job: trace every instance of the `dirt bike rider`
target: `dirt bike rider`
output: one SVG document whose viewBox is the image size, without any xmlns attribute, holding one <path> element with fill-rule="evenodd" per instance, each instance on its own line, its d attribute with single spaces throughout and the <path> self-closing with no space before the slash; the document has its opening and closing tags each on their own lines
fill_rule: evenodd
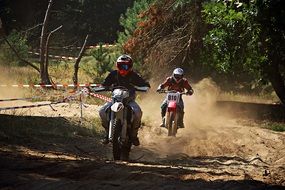
<svg viewBox="0 0 285 190">
<path fill-rule="evenodd" d="M 186 78 L 183 78 L 184 74 L 184 72 L 182 68 L 177 68 L 175 69 L 174 70 L 172 76 L 166 78 L 166 79 L 162 84 L 161 83 L 157 89 L 157 92 L 159 92 L 165 88 L 168 87 L 168 90 L 174 90 L 180 92 L 184 92 L 185 88 L 187 91 L 186 93 L 191 96 L 194 92 L 191 86 Z M 183 123 L 184 115 L 184 104 L 181 95 L 181 100 L 179 101 L 178 106 L 180 109 L 180 116 L 178 120 L 178 127 L 180 128 L 184 128 L 184 121 Z M 161 127 L 165 127 L 164 124 L 164 118 L 166 113 L 167 105 L 167 100 L 165 99 L 161 105 L 161 110 L 162 122 Z"/>
<path fill-rule="evenodd" d="M 130 95 L 128 104 L 131 108 L 134 114 L 132 130 L 131 134 L 130 134 L 133 145 L 137 146 L 140 144 L 139 140 L 137 136 L 141 123 L 142 113 L 140 106 L 135 102 L 135 91 L 134 86 L 145 87 L 150 87 L 150 84 L 146 81 L 138 74 L 132 70 L 133 64 L 133 60 L 129 55 L 123 54 L 117 58 L 116 64 L 117 70 L 110 72 L 101 85 L 103 86 L 110 87 L 123 86 L 129 89 Z M 108 117 L 107 112 L 110 108 L 112 104 L 111 102 L 107 102 L 99 111 L 99 114 L 101 119 L 102 125 L 106 131 L 106 135 L 103 140 L 103 144 L 109 144 L 108 133 Z"/>
</svg>

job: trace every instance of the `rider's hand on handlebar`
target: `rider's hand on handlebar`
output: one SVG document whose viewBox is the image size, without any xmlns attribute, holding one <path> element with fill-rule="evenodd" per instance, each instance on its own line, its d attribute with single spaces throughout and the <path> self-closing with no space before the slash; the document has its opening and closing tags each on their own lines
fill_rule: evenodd
<svg viewBox="0 0 285 190">
<path fill-rule="evenodd" d="M 88 93 L 91 91 L 90 87 L 84 87 L 82 90 L 83 92 Z"/>
<path fill-rule="evenodd" d="M 194 92 L 192 89 L 190 91 L 189 89 L 186 93 L 186 95 L 187 95 L 191 96 Z"/>
<path fill-rule="evenodd" d="M 160 88 L 159 88 L 158 87 L 156 91 L 159 93 L 160 93 L 164 90 Z"/>
</svg>

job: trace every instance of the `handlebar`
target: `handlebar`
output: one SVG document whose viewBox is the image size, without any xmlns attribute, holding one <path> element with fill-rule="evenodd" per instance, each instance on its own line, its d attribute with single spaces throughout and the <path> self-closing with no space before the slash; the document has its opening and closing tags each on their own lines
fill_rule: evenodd
<svg viewBox="0 0 285 190">
<path fill-rule="evenodd" d="M 190 95 L 186 92 L 180 92 L 173 90 L 163 90 L 163 89 L 159 91 L 156 92 L 161 93 L 179 93 L 183 95 Z"/>
<path fill-rule="evenodd" d="M 147 92 L 149 89 L 149 87 L 145 86 L 144 87 L 134 86 L 135 90 L 138 91 L 143 92 Z"/>
<path fill-rule="evenodd" d="M 114 89 L 119 89 L 130 90 L 123 86 L 118 86 L 114 87 L 110 86 L 102 86 L 100 87 L 95 87 L 90 89 L 95 92 L 111 91 L 116 90 Z M 134 89 L 137 91 L 144 92 L 148 92 L 146 91 L 150 88 L 148 87 L 142 87 L 134 86 Z"/>
</svg>

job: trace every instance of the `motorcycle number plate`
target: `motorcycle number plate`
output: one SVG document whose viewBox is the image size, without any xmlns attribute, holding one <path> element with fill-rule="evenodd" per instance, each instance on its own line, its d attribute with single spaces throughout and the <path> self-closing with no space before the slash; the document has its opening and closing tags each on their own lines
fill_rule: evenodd
<svg viewBox="0 0 285 190">
<path fill-rule="evenodd" d="M 169 101 L 173 101 L 178 102 L 180 97 L 179 93 L 168 93 L 167 96 L 167 100 Z"/>
</svg>

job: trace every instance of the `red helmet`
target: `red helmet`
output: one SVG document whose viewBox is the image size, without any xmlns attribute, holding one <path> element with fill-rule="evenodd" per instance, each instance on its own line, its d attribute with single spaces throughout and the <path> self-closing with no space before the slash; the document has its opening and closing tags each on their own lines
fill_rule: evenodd
<svg viewBox="0 0 285 190">
<path fill-rule="evenodd" d="M 116 66 L 120 75 L 125 76 L 132 70 L 133 64 L 132 58 L 128 55 L 124 54 L 120 56 L 119 56 L 116 62 Z"/>
</svg>

